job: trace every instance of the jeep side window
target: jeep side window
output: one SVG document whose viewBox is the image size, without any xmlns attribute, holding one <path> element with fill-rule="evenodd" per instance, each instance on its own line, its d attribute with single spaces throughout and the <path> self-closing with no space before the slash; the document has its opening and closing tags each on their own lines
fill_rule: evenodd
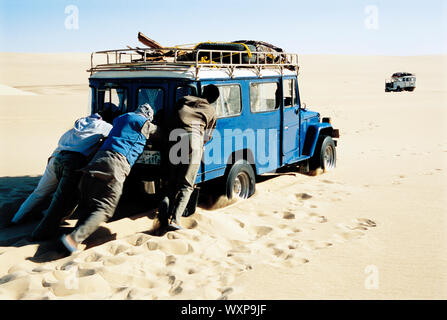
<svg viewBox="0 0 447 320">
<path fill-rule="evenodd" d="M 177 102 L 182 98 L 186 96 L 191 95 L 195 96 L 196 95 L 196 91 L 194 87 L 190 86 L 180 86 L 176 88 L 175 95 L 175 102 Z"/>
<path fill-rule="evenodd" d="M 139 106 L 143 104 L 147 103 L 151 106 L 154 111 L 155 115 L 159 110 L 163 109 L 164 97 L 164 93 L 163 89 L 159 88 L 140 88 L 138 91 L 138 96 L 137 105 Z"/>
<path fill-rule="evenodd" d="M 283 81 L 284 94 L 284 106 L 285 108 L 298 105 L 297 104 L 296 83 L 296 79 L 288 79 Z"/>
<path fill-rule="evenodd" d="M 278 109 L 279 105 L 278 100 L 279 87 L 277 82 L 270 83 L 264 82 L 256 82 L 250 84 L 250 107 L 252 112 L 261 112 L 272 111 Z"/>
<path fill-rule="evenodd" d="M 114 112 L 119 111 L 123 113 L 127 111 L 127 105 L 128 101 L 127 94 L 127 89 L 123 88 L 103 88 L 98 90 L 98 111 L 102 111 L 105 110 L 110 109 Z"/>
<path fill-rule="evenodd" d="M 212 104 L 216 111 L 216 116 L 219 118 L 234 116 L 238 115 L 242 112 L 241 91 L 240 86 L 236 84 L 229 85 L 217 85 L 220 94 L 218 99 Z"/>
</svg>

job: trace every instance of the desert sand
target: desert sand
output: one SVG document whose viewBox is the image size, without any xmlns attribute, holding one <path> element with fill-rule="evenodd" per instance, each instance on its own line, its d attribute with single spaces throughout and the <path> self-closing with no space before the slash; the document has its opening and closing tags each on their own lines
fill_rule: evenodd
<svg viewBox="0 0 447 320">
<path fill-rule="evenodd" d="M 48 243 L 31 244 L 22 238 L 33 228 L 32 222 L 17 228 L 4 227 L 15 210 L 34 188 L 59 137 L 79 117 L 88 113 L 88 80 L 89 54 L 26 54 L 0 53 L 0 60 L 0 246 L 0 299 L 447 299 L 447 293 L 447 106 L 447 56 L 390 57 L 380 56 L 339 56 L 323 55 L 301 56 L 300 84 L 301 98 L 308 108 L 330 117 L 341 135 L 337 149 L 338 167 L 333 171 L 314 176 L 301 174 L 295 171 L 272 173 L 259 178 L 256 194 L 252 198 L 209 211 L 203 204 L 192 217 L 183 219 L 186 229 L 157 236 L 150 233 L 155 211 L 144 207 L 138 214 L 104 224 L 102 233 L 98 233 L 85 250 L 70 257 L 43 263 L 50 252 Z M 414 92 L 384 93 L 384 79 L 399 70 L 417 74 L 417 87 Z"/>
</svg>

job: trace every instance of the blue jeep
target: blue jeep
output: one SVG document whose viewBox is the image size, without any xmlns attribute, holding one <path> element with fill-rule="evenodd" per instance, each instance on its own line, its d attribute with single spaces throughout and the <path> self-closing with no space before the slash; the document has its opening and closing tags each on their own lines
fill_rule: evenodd
<svg viewBox="0 0 447 320">
<path fill-rule="evenodd" d="M 298 58 L 296 54 L 264 52 L 249 52 L 221 50 L 190 50 L 174 48 L 163 48 L 163 52 L 170 51 L 163 59 L 153 53 L 156 49 L 132 49 L 95 52 L 91 57 L 90 79 L 91 111 L 96 112 L 112 107 L 122 113 L 135 110 L 139 104 L 149 103 L 155 111 L 155 122 L 163 128 L 172 114 L 177 101 L 185 95 L 196 95 L 208 84 L 215 84 L 220 89 L 220 97 L 214 104 L 218 116 L 217 127 L 210 142 L 206 144 L 201 167 L 195 183 L 199 184 L 218 178 L 224 178 L 225 193 L 230 199 L 234 197 L 249 198 L 255 191 L 255 177 L 288 165 L 298 164 L 308 170 L 322 169 L 329 170 L 336 166 L 336 141 L 332 140 L 339 137 L 338 130 L 334 129 L 329 118 L 320 119 L 320 114 L 306 109 L 301 103 L 298 85 Z M 160 182 L 166 174 L 164 169 L 170 151 L 165 148 L 169 133 L 165 133 L 164 141 L 149 142 L 132 170 L 141 180 Z M 102 63 L 96 63 L 97 59 L 102 59 Z"/>
</svg>

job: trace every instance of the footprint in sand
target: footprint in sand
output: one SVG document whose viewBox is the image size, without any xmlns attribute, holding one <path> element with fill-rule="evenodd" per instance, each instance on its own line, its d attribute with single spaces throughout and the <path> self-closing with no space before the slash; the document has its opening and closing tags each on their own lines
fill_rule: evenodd
<svg viewBox="0 0 447 320">
<path fill-rule="evenodd" d="M 119 256 L 115 256 L 104 258 L 103 261 L 104 266 L 115 266 L 123 264 L 127 262 L 128 262 L 129 258 L 123 255 Z"/>
<path fill-rule="evenodd" d="M 283 219 L 289 219 L 287 220 L 295 219 L 295 214 L 292 213 L 288 211 L 287 211 L 283 213 Z"/>
<path fill-rule="evenodd" d="M 266 244 L 267 249 L 268 248 L 271 248 L 275 246 L 275 243 L 270 242 Z"/>
<path fill-rule="evenodd" d="M 331 242 L 322 241 L 308 240 L 302 240 L 304 241 L 300 241 L 301 246 L 306 250 L 308 251 L 312 251 L 322 249 L 327 248 L 333 245 Z"/>
<path fill-rule="evenodd" d="M 307 200 L 312 198 L 313 196 L 306 193 L 299 193 L 295 195 L 298 200 Z"/>
<path fill-rule="evenodd" d="M 220 289 L 221 295 L 218 299 L 219 300 L 227 300 L 229 295 L 234 292 L 234 289 L 231 287 L 227 287 L 229 288 Z"/>
<path fill-rule="evenodd" d="M 31 270 L 31 272 L 36 273 L 46 273 L 52 271 L 52 269 L 47 267 L 42 266 L 38 266 L 40 267 L 37 267 Z"/>
<path fill-rule="evenodd" d="M 178 280 L 176 280 L 172 285 L 169 291 L 169 293 L 172 297 L 173 296 L 180 294 L 183 290 L 182 286 L 183 282 Z"/>
<path fill-rule="evenodd" d="M 227 257 L 229 257 L 233 256 L 237 254 L 241 254 L 246 255 L 251 253 L 251 250 L 245 246 L 241 245 L 242 246 L 238 246 L 228 251 L 227 252 Z"/>
<path fill-rule="evenodd" d="M 146 290 L 144 290 L 137 288 L 133 288 L 129 290 L 125 299 L 128 300 L 151 300 L 155 299 L 153 298 L 155 297 Z"/>
<path fill-rule="evenodd" d="M 197 273 L 197 272 L 194 268 L 190 268 L 187 270 L 187 274 L 190 275 Z"/>
<path fill-rule="evenodd" d="M 41 283 L 42 285 L 42 287 L 46 288 L 50 288 L 56 284 L 58 282 L 56 281 L 50 280 L 46 278 L 43 278 Z"/>
<path fill-rule="evenodd" d="M 96 252 L 94 252 L 90 254 L 83 260 L 86 262 L 96 262 L 101 261 L 104 257 L 103 255 Z"/>
<path fill-rule="evenodd" d="M 308 216 L 308 218 L 311 222 L 316 223 L 325 223 L 329 220 L 324 216 L 320 215 L 316 213 L 309 213 Z"/>
<path fill-rule="evenodd" d="M 163 240 L 159 242 L 160 251 L 161 250 L 170 254 L 181 255 L 185 255 L 194 252 L 194 250 L 192 246 L 186 241 L 182 239 L 174 239 L 168 240 L 170 239 L 166 240 Z"/>
<path fill-rule="evenodd" d="M 295 260 L 297 261 L 296 262 L 301 264 L 305 264 L 309 262 L 310 262 L 310 260 L 305 258 L 299 258 Z"/>
<path fill-rule="evenodd" d="M 289 250 L 284 250 L 279 248 L 273 248 L 273 255 L 280 260 L 277 260 L 272 262 L 273 265 L 277 265 L 289 267 L 295 267 L 299 265 L 308 263 L 309 259 L 303 257 L 297 256 L 291 251 L 290 250 L 294 250 L 297 248 L 294 246 L 289 245 Z"/>
<path fill-rule="evenodd" d="M 335 235 L 336 237 L 337 238 L 343 242 L 344 241 L 363 238 L 365 235 L 365 233 L 360 231 L 353 231 L 349 232 L 344 232 L 338 233 Z"/>
<path fill-rule="evenodd" d="M 176 262 L 176 257 L 172 255 L 167 255 L 169 256 L 166 256 L 165 262 L 166 266 L 170 266 L 175 264 Z"/>
<path fill-rule="evenodd" d="M 238 219 L 234 219 L 235 222 L 239 224 L 240 228 L 245 228 L 245 224 L 239 220 Z"/>
<path fill-rule="evenodd" d="M 363 238 L 365 236 L 365 232 L 369 229 L 377 226 L 376 222 L 370 219 L 361 218 L 357 218 L 351 224 L 347 224 L 341 223 L 337 225 L 338 228 L 343 230 L 342 232 L 335 234 L 335 237 L 342 242 L 350 240 Z"/>
<path fill-rule="evenodd" d="M 134 271 L 130 273 L 123 272 L 111 271 L 106 269 L 102 269 L 97 272 L 101 277 L 111 285 L 117 287 L 143 288 L 148 289 L 154 288 L 156 286 L 154 282 L 148 278 L 144 272 L 138 274 Z"/>
<path fill-rule="evenodd" d="M 97 273 L 97 270 L 95 269 L 83 269 L 79 268 L 78 271 L 77 276 L 81 278 L 84 277 L 91 276 Z"/>
<path fill-rule="evenodd" d="M 158 243 L 154 241 L 151 240 L 146 242 L 146 247 L 151 251 L 157 250 L 159 247 Z"/>
<path fill-rule="evenodd" d="M 174 284 L 176 279 L 175 275 L 168 275 L 168 282 L 170 285 Z"/>
<path fill-rule="evenodd" d="M 124 252 L 128 250 L 130 247 L 131 246 L 127 245 L 116 243 L 112 243 L 107 247 L 107 251 L 111 253 L 113 255 L 119 255 L 119 254 Z"/>
<path fill-rule="evenodd" d="M 127 241 L 130 245 L 135 246 L 140 246 L 147 242 L 151 237 L 147 235 L 143 234 L 135 234 L 127 239 Z"/>
<path fill-rule="evenodd" d="M 76 286 L 72 287 L 66 285 L 66 281 L 62 280 L 56 283 L 51 285 L 51 289 L 56 296 L 59 297 L 69 296 L 74 294 L 85 295 L 91 294 L 92 292 L 97 293 L 101 293 L 101 295 L 106 295 L 111 292 L 111 288 L 108 282 L 98 274 L 84 277 L 82 278 L 77 278 Z"/>
<path fill-rule="evenodd" d="M 258 238 L 262 237 L 268 234 L 272 231 L 273 231 L 273 228 L 266 226 L 254 226 L 256 227 L 252 227 L 252 229 L 255 233 Z"/>
<path fill-rule="evenodd" d="M 182 221 L 183 226 L 187 229 L 193 229 L 197 227 L 198 225 L 198 224 L 197 220 L 193 219 L 188 219 L 183 222 Z"/>
<path fill-rule="evenodd" d="M 358 224 L 363 226 L 370 227 L 375 227 L 377 226 L 376 222 L 373 221 L 373 220 L 362 218 L 357 218 L 357 220 L 356 220 Z"/>
<path fill-rule="evenodd" d="M 368 228 L 372 227 L 376 227 L 376 223 L 370 219 L 358 218 L 352 221 L 354 222 L 350 224 L 347 224 L 341 223 L 337 225 L 340 229 L 349 230 L 361 230 L 365 231 L 369 229 Z"/>
<path fill-rule="evenodd" d="M 12 274 L 8 274 L 0 278 L 0 285 L 2 285 L 9 282 L 13 281 L 17 279 L 22 275 L 25 275 L 26 273 L 23 274 L 19 273 L 14 273 Z"/>
<path fill-rule="evenodd" d="M 167 237 L 167 239 L 171 240 L 180 239 L 180 236 L 177 234 L 179 233 L 171 232 L 169 233 L 168 233 L 166 237 Z"/>
<path fill-rule="evenodd" d="M 284 254 L 285 253 L 284 250 L 277 248 L 274 247 L 273 250 L 273 254 L 277 257 L 282 257 Z"/>
<path fill-rule="evenodd" d="M 30 289 L 32 282 L 29 276 L 26 276 L 22 277 L 18 277 L 11 280 L 2 284 L 0 284 L 0 295 L 3 288 L 4 292 L 9 294 L 10 296 L 6 299 L 19 300 L 17 299 L 22 299 L 27 293 Z"/>
<path fill-rule="evenodd" d="M 63 271 L 69 270 L 74 267 L 76 267 L 80 264 L 76 261 L 73 260 L 69 261 L 63 264 L 60 268 L 55 268 Z"/>
</svg>

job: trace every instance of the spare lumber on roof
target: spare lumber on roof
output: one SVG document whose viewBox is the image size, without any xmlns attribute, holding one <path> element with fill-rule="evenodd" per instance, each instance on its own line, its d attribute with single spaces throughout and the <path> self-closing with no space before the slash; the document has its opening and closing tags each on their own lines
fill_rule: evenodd
<svg viewBox="0 0 447 320">
<path fill-rule="evenodd" d="M 162 46 L 154 40 L 151 39 L 142 33 L 140 31 L 138 34 L 138 40 L 142 43 L 150 48 L 157 49 L 163 49 L 163 46 Z"/>
</svg>

